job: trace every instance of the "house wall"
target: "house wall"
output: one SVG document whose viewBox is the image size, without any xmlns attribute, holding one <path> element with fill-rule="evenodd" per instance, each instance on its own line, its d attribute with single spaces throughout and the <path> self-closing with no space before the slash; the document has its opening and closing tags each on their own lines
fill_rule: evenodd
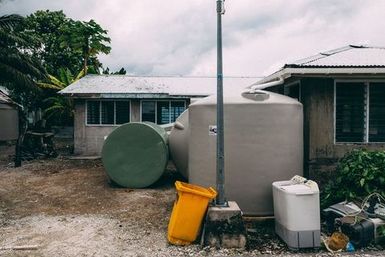
<svg viewBox="0 0 385 257">
<path fill-rule="evenodd" d="M 78 100 L 75 100 L 74 130 L 74 153 L 81 155 L 100 155 L 100 148 L 104 140 L 104 136 L 108 135 L 115 127 L 109 126 L 86 126 L 85 122 L 86 118 L 86 101 L 82 99 Z"/>
<path fill-rule="evenodd" d="M 6 104 L 1 104 L 0 102 L 0 119 L 1 123 L 0 128 L 0 141 L 16 140 L 17 139 L 19 134 L 18 119 L 18 110 L 14 107 L 10 105 Z"/>
<path fill-rule="evenodd" d="M 305 169 L 311 177 L 318 177 L 321 171 L 332 172 L 338 160 L 343 157 L 346 153 L 354 149 L 363 148 L 370 150 L 385 149 L 385 143 L 334 143 L 334 79 L 330 78 L 301 78 L 301 100 L 304 106 L 304 138 L 305 160 Z"/>
<path fill-rule="evenodd" d="M 284 88 L 299 82 L 300 84 L 300 100 L 303 104 L 304 124 L 304 170 L 305 176 L 310 177 L 322 183 L 331 176 L 324 176 L 328 173 L 331 175 L 334 170 L 339 159 L 352 150 L 362 148 L 370 150 L 385 150 L 385 143 L 334 143 L 334 78 L 313 78 L 293 77 L 285 81 L 285 85 L 276 86 L 268 89 L 271 91 L 283 94 L 285 92 Z M 355 78 L 361 81 L 365 81 L 370 80 L 367 78 Z M 343 78 L 339 77 L 338 80 L 351 79 L 352 78 Z"/>
<path fill-rule="evenodd" d="M 100 156 L 105 137 L 109 135 L 113 130 L 120 125 L 86 125 L 86 99 L 75 99 L 74 132 L 74 153 L 78 155 L 91 156 Z M 131 104 L 130 122 L 140 122 L 140 110 L 141 112 L 140 103 L 140 99 L 129 99 Z M 187 99 L 180 99 L 182 100 L 186 100 L 186 106 L 191 102 Z"/>
</svg>

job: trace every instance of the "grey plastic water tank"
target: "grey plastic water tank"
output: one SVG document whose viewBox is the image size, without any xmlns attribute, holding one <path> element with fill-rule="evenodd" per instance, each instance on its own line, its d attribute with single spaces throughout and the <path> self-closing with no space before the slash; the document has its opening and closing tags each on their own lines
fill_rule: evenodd
<svg viewBox="0 0 385 257">
<path fill-rule="evenodd" d="M 171 131 L 168 138 L 170 154 L 173 161 L 179 172 L 184 178 L 188 179 L 188 150 L 189 128 L 188 130 L 189 115 L 188 108 L 179 116 L 174 124 L 174 126 Z"/>
<path fill-rule="evenodd" d="M 301 103 L 289 97 L 265 91 L 258 91 L 254 94 L 240 94 L 243 92 L 227 92 L 224 96 L 224 113 L 226 198 L 237 202 L 244 213 L 248 215 L 273 215 L 273 202 L 271 186 L 272 182 L 288 179 L 297 174 L 303 175 L 303 116 Z M 188 177 L 189 182 L 203 186 L 216 186 L 216 137 L 208 128 L 216 124 L 216 96 L 209 96 L 190 105 L 188 111 L 178 119 L 169 137 L 169 144 L 172 157 L 178 169 L 183 175 Z"/>
</svg>

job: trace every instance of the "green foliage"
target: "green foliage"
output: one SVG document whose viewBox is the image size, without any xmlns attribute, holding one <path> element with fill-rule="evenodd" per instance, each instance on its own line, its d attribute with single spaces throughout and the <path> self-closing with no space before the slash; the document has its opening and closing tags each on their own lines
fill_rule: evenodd
<svg viewBox="0 0 385 257">
<path fill-rule="evenodd" d="M 101 28 L 101 26 L 91 19 L 90 22 L 76 21 L 69 18 L 61 11 L 40 10 L 26 17 L 25 21 L 22 26 L 17 27 L 21 33 L 37 36 L 36 40 L 31 41 L 30 46 L 30 51 L 38 58 L 42 60 L 49 74 L 59 75 L 55 72 L 60 68 L 69 69 L 72 73 L 92 65 L 91 73 L 98 73 L 99 69 L 102 65 L 96 56 L 100 53 L 108 54 L 112 48 L 106 44 L 110 43 L 110 39 L 107 35 L 107 31 Z"/>
<path fill-rule="evenodd" d="M 56 96 L 50 97 L 44 100 L 48 105 L 48 107 L 44 109 L 44 115 L 47 120 L 48 121 L 52 121 L 49 123 L 53 124 L 62 125 L 67 124 L 72 121 L 74 114 L 74 108 L 72 99 L 69 99 L 59 95 Z"/>
<path fill-rule="evenodd" d="M 60 68 L 58 71 L 58 77 L 56 77 L 52 75 L 48 75 L 49 82 L 39 82 L 37 83 L 39 87 L 57 90 L 61 90 L 78 80 L 85 75 L 84 70 L 81 70 L 76 77 L 74 77 L 69 69 Z"/>
<path fill-rule="evenodd" d="M 381 195 L 385 197 L 385 151 L 369 151 L 359 149 L 361 150 L 354 150 L 343 157 L 338 164 L 336 171 L 335 176 L 331 182 L 327 184 L 321 195 L 321 205 L 325 207 L 344 200 L 348 200 L 361 199 L 374 192 L 380 193 Z"/>
<path fill-rule="evenodd" d="M 108 74 L 119 75 L 125 75 L 126 73 L 126 71 L 123 66 L 119 71 L 114 72 L 110 72 L 108 66 L 104 71 L 103 69 L 103 74 L 110 75 Z"/>
<path fill-rule="evenodd" d="M 48 73 L 56 75 L 56 70 L 61 67 L 68 68 L 73 72 L 79 70 L 82 64 L 82 55 L 70 48 L 61 47 L 62 26 L 72 21 L 61 11 L 40 10 L 26 17 L 23 24 L 17 28 L 21 33 L 32 35 L 38 39 L 32 41 L 29 46 L 32 53 L 43 62 Z"/>
<path fill-rule="evenodd" d="M 81 54 L 83 58 L 83 68 L 87 74 L 87 69 L 89 61 L 93 59 L 93 64 L 95 71 L 101 66 L 99 62 L 96 57 L 100 53 L 108 54 L 111 50 L 111 47 L 107 45 L 111 41 L 109 37 L 107 37 L 107 31 L 101 28 L 102 27 L 93 20 L 88 21 L 90 22 L 74 21 L 72 20 L 65 24 L 61 27 L 62 35 L 60 38 L 61 42 L 60 46 L 65 48 L 68 47 L 72 49 L 76 52 Z"/>
<path fill-rule="evenodd" d="M 0 17 L 0 27 L 6 29 L 12 29 L 24 19 L 22 16 L 16 14 L 12 14 L 10 15 L 4 15 Z"/>
<path fill-rule="evenodd" d="M 112 73 L 114 74 L 125 75 L 126 74 L 126 70 L 122 67 L 119 71 Z"/>
<path fill-rule="evenodd" d="M 72 116 L 73 108 L 72 102 L 57 95 L 57 92 L 78 79 L 71 75 L 80 70 L 85 71 L 80 76 L 87 72 L 97 74 L 102 66 L 98 59 L 98 54 L 103 53 L 108 54 L 111 49 L 109 45 L 110 39 L 107 35 L 107 31 L 93 20 L 87 22 L 71 20 L 61 11 L 40 10 L 24 18 L 18 15 L 0 16 L 0 85 L 5 86 L 11 91 L 11 97 L 29 110 L 35 110 L 39 108 L 45 109 L 46 117 L 54 122 L 66 120 Z M 41 81 L 36 87 L 37 81 Z"/>
<path fill-rule="evenodd" d="M 45 118 L 52 123 L 58 124 L 62 123 L 69 123 L 73 119 L 74 113 L 74 108 L 72 99 L 66 98 L 63 96 L 57 94 L 57 91 L 61 90 L 80 79 L 80 78 L 84 76 L 84 70 L 81 70 L 76 77 L 73 75 L 69 69 L 60 68 L 58 71 L 58 78 L 52 75 L 48 75 L 49 82 L 39 82 L 38 85 L 40 87 L 46 89 L 54 90 L 56 94 L 54 96 L 46 98 L 43 102 L 47 105 L 44 111 Z"/>
<path fill-rule="evenodd" d="M 38 95 L 38 90 L 35 84 L 36 80 L 44 78 L 45 74 L 45 71 L 40 62 L 28 51 L 30 42 L 34 41 L 33 37 L 24 34 L 17 31 L 16 27 L 23 23 L 24 18 L 18 15 L 6 15 L 0 17 L 0 84 L 6 87 L 10 90 L 12 95 L 17 97 L 15 100 L 23 105 L 27 109 L 36 104 L 36 100 L 35 96 Z"/>
</svg>

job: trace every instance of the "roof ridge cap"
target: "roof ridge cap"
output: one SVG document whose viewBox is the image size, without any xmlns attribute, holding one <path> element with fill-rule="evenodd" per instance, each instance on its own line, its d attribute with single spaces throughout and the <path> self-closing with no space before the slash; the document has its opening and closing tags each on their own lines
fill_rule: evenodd
<svg viewBox="0 0 385 257">
<path fill-rule="evenodd" d="M 285 65 L 284 67 L 298 66 L 305 65 L 336 54 L 346 51 L 350 50 L 353 48 L 364 48 L 367 46 L 361 45 L 348 45 L 341 47 L 325 51 L 322 51 L 317 54 L 307 57 L 297 60 L 290 64 L 290 63 Z"/>
<path fill-rule="evenodd" d="M 90 76 L 88 77 L 118 77 L 137 78 L 216 78 L 216 76 L 209 76 L 203 75 L 205 76 L 196 75 L 198 76 L 192 75 L 135 75 L 115 74 L 88 74 L 84 77 Z M 263 78 L 263 76 L 244 76 L 240 75 L 242 76 L 224 76 L 224 78 Z"/>
</svg>

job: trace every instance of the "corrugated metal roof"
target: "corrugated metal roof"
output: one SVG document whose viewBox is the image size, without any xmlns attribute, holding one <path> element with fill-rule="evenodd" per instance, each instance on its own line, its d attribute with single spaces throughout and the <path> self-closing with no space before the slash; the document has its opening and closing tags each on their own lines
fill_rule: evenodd
<svg viewBox="0 0 385 257">
<path fill-rule="evenodd" d="M 207 96 L 216 92 L 216 77 L 187 77 L 183 76 L 175 77 L 152 77 L 140 76 L 118 75 L 87 75 L 59 92 L 60 94 L 71 95 L 103 94 L 111 96 L 112 94 L 124 96 L 126 94 L 136 94 L 143 97 L 143 94 L 151 96 L 149 95 L 184 96 L 188 97 L 195 96 Z M 259 79 L 258 77 L 224 77 L 224 90 L 228 90 L 231 88 L 245 88 Z"/>
<path fill-rule="evenodd" d="M 385 67 L 385 47 L 362 46 L 358 46 L 350 45 L 345 47 L 344 47 L 320 53 L 316 55 L 303 59 L 295 61 L 292 63 L 286 64 L 285 67 Z"/>
<path fill-rule="evenodd" d="M 0 103 L 13 104 L 15 103 L 11 100 L 11 98 L 9 98 L 7 94 L 5 94 L 0 88 Z"/>
<path fill-rule="evenodd" d="M 260 84 L 276 80 L 281 77 L 285 79 L 294 76 L 331 76 L 335 77 L 348 76 L 358 76 L 385 77 L 385 47 L 361 46 L 351 45 L 320 53 L 316 55 L 295 61 L 284 65 L 284 67 L 270 75 L 258 81 L 256 84 Z"/>
</svg>

